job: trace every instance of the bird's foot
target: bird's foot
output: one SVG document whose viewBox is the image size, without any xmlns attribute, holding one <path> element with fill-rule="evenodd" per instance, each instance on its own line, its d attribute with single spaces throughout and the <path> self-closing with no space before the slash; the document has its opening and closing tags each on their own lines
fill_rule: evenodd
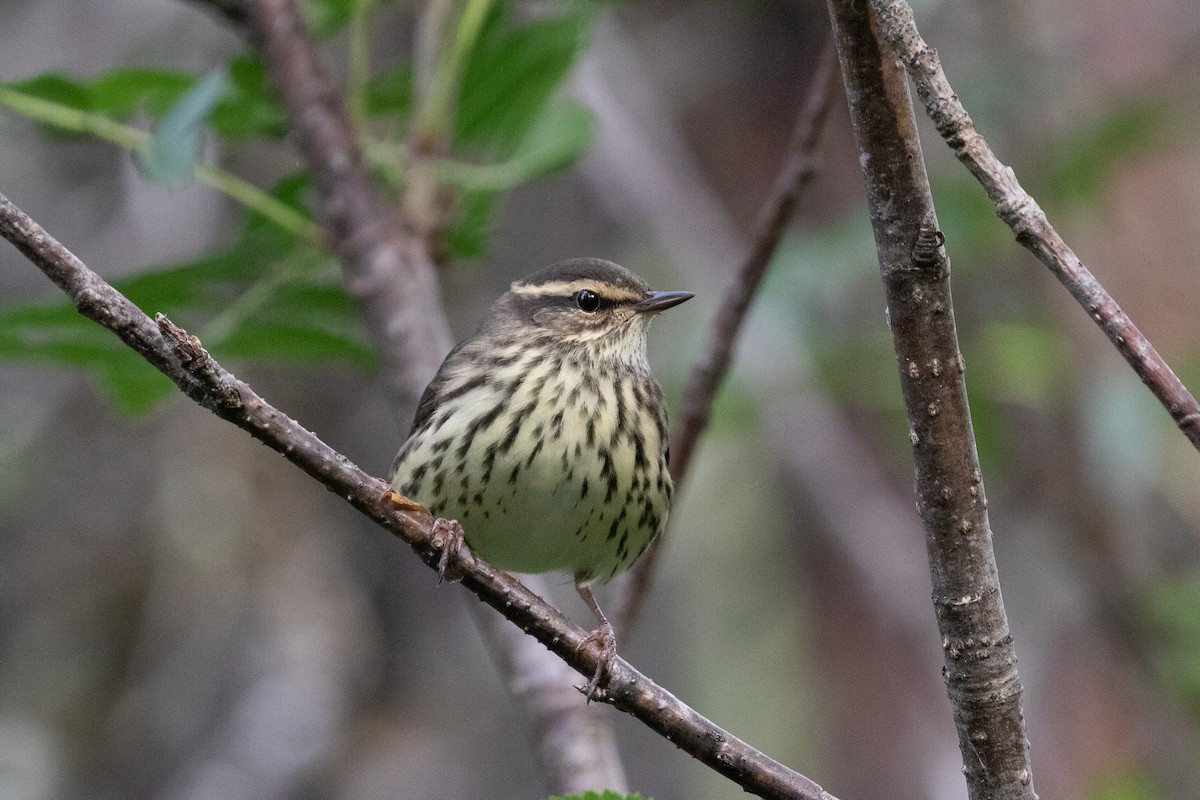
<svg viewBox="0 0 1200 800">
<path fill-rule="evenodd" d="M 597 646 L 597 665 L 593 676 L 586 687 L 581 688 L 589 702 L 597 698 L 597 693 L 600 681 L 611 663 L 616 656 L 616 639 L 613 626 L 604 620 L 597 629 L 593 631 L 580 643 L 577 650 L 582 649 L 593 643 Z"/>
<path fill-rule="evenodd" d="M 458 561 L 466 547 L 464 529 L 458 521 L 438 518 L 434 521 L 431 538 L 431 543 L 434 548 L 440 549 L 441 553 L 438 562 L 439 585 L 445 580 L 456 582 L 462 579 L 463 575 Z"/>
</svg>

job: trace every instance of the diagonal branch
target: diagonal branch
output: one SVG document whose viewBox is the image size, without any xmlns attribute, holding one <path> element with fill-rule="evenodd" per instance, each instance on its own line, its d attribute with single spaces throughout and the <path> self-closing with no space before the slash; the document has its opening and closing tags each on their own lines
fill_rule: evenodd
<svg viewBox="0 0 1200 800">
<path fill-rule="evenodd" d="M 1157 351 L 1054 228 L 1034 199 L 1021 187 L 1012 169 L 1001 162 L 978 131 L 946 78 L 936 52 L 919 35 L 911 7 L 903 0 L 871 0 L 882 35 L 893 52 L 902 60 L 930 119 L 959 159 L 979 181 L 994 204 L 998 215 L 1014 232 L 1018 241 L 1043 262 L 1094 320 L 1196 448 L 1200 450 L 1200 405 Z"/>
<path fill-rule="evenodd" d="M 805 186 L 812 180 L 816 171 L 816 152 L 833 99 L 837 77 L 835 48 L 829 43 L 823 49 L 793 131 L 783 164 L 772 188 L 772 192 L 760 213 L 754 241 L 727 289 L 715 316 L 702 356 L 693 367 L 685 391 L 680 419 L 672 436 L 672 457 L 670 468 L 675 482 L 683 482 L 697 442 L 708 425 L 715 397 L 728 372 L 744 320 Z"/>
<path fill-rule="evenodd" d="M 816 170 L 816 151 L 835 92 L 836 78 L 836 52 L 830 42 L 822 51 L 792 134 L 782 166 L 760 215 L 754 240 L 727 289 L 714 318 L 702 356 L 693 366 L 685 389 L 680 419 L 671 437 L 670 472 L 677 487 L 682 485 L 698 441 L 708 426 L 716 396 L 729 371 L 735 346 L 748 311 L 804 188 L 812 179 Z M 663 543 L 660 538 L 635 567 L 620 603 L 620 630 L 631 629 L 649 592 Z"/>
<path fill-rule="evenodd" d="M 80 313 L 107 328 L 175 382 L 185 394 L 218 416 L 241 427 L 410 546 L 429 565 L 436 569 L 442 543 L 432 536 L 432 521 L 426 508 L 396 494 L 386 482 L 368 475 L 217 364 L 194 338 L 160 315 L 155 322 L 84 264 L 5 197 L 0 194 L 0 235 L 10 241 L 72 299 Z M 835 800 L 814 782 L 770 758 L 712 723 L 618 657 L 609 667 L 598 698 L 635 717 L 685 751 L 747 790 L 766 798 L 799 798 L 803 800 Z M 456 568 L 464 586 L 580 673 L 589 677 L 596 668 L 595 649 L 583 647 L 587 633 L 512 577 L 465 552 Z"/>
<path fill-rule="evenodd" d="M 866 182 L 868 202 L 914 454 L 917 504 L 925 529 L 936 616 L 944 650 L 944 674 L 953 708 L 970 799 L 1035 800 L 1014 646 L 1003 603 L 957 337 L 950 286 L 950 265 L 936 219 L 903 70 L 885 51 L 869 7 L 857 0 L 828 0 L 855 135 Z"/>
</svg>

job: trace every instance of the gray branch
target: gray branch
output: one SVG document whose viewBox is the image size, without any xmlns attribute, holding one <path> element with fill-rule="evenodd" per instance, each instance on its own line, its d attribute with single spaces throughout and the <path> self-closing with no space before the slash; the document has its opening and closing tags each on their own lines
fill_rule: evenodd
<svg viewBox="0 0 1200 800">
<path fill-rule="evenodd" d="M 903 62 L 930 119 L 953 152 L 981 184 L 994 204 L 998 216 L 1012 229 L 1018 241 L 1046 265 L 1102 330 L 1195 447 L 1200 450 L 1200 405 L 1145 336 L 1056 231 L 1039 205 L 1020 185 L 1013 170 L 1002 163 L 975 128 L 973 122 L 947 80 L 936 52 L 922 39 L 916 27 L 912 9 L 905 0 L 871 0 L 883 39 Z"/>
<path fill-rule="evenodd" d="M 828 0 L 865 182 L 914 452 L 918 507 L 925 529 L 936 616 L 943 643 L 945 677 L 956 723 L 969 795 L 973 800 L 1034 800 L 1031 765 L 1020 700 L 1022 689 L 1016 667 L 1015 651 L 1002 600 L 984 492 L 967 401 L 963 361 L 958 346 L 950 287 L 950 265 L 937 224 L 903 71 L 880 38 L 869 6 L 854 0 Z"/>
</svg>

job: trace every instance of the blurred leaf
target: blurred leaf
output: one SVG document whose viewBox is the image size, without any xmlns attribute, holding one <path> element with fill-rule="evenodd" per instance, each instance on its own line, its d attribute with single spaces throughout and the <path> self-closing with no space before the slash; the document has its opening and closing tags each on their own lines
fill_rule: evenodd
<svg viewBox="0 0 1200 800">
<path fill-rule="evenodd" d="M 58 73 L 47 73 L 35 77 L 19 81 L 5 83 L 5 85 L 30 96 L 56 103 L 79 110 L 91 111 L 91 102 L 90 89 L 81 83 L 70 79 Z"/>
<path fill-rule="evenodd" d="M 138 154 L 143 174 L 152 181 L 172 186 L 181 186 L 191 181 L 199 155 L 199 142 L 201 124 L 215 105 L 225 89 L 227 77 L 224 71 L 219 70 L 210 73 L 197 81 L 171 108 L 158 125 L 146 145 Z"/>
<path fill-rule="evenodd" d="M 176 71 L 144 69 L 120 69 L 105 73 L 94 79 L 88 88 L 89 96 L 89 110 L 119 119 L 126 119 L 140 110 L 156 118 L 165 115 L 193 85 L 196 80 L 194 75 Z"/>
<path fill-rule="evenodd" d="M 1166 115 L 1164 107 L 1147 103 L 1129 103 L 1113 110 L 1089 126 L 1082 126 L 1056 143 L 1047 160 L 1048 167 L 1044 171 L 1044 181 L 1037 194 L 1044 199 L 1044 205 L 1062 207 L 1075 206 L 1094 202 L 1117 164 L 1147 150 L 1163 127 Z"/>
<path fill-rule="evenodd" d="M 989 322 L 966 349 L 975 363 L 986 365 L 986 369 L 968 375 L 969 388 L 982 390 L 990 400 L 1044 408 L 1054 405 L 1062 398 L 1061 378 L 1067 359 L 1068 347 L 1060 333 L 1044 325 L 1010 320 Z"/>
<path fill-rule="evenodd" d="M 222 356 L 230 358 L 254 358 L 267 360 L 304 362 L 342 360 L 364 369 L 372 368 L 376 362 L 375 353 L 368 345 L 337 333 L 306 325 L 301 322 L 252 321 L 238 327 L 235 332 L 223 339 L 219 351 Z"/>
<path fill-rule="evenodd" d="M 349 23 L 357 0 L 301 0 L 300 8 L 307 25 L 318 37 L 325 39 L 334 35 Z"/>
<path fill-rule="evenodd" d="M 1159 800 L 1165 796 L 1156 782 L 1145 771 L 1130 769 L 1107 777 L 1089 788 L 1084 795 L 1086 800 Z"/>
<path fill-rule="evenodd" d="M 412 80 L 412 69 L 405 65 L 388 70 L 378 75 L 369 81 L 366 88 L 366 110 L 369 116 L 390 115 L 405 115 L 411 110 L 413 93 Z"/>
<path fill-rule="evenodd" d="M 529 133 L 523 140 L 513 160 L 520 165 L 520 173 L 525 180 L 550 173 L 567 167 L 580 157 L 592 142 L 595 129 L 595 118 L 591 111 L 577 104 L 568 102 L 548 106 L 535 122 Z"/>
<path fill-rule="evenodd" d="M 583 153 L 591 142 L 594 130 L 594 117 L 590 111 L 573 103 L 562 103 L 548 106 L 510 159 L 501 163 L 482 165 L 465 164 L 458 162 L 444 162 L 441 175 L 447 182 L 470 190 L 489 191 L 503 191 L 570 165 Z"/>
<path fill-rule="evenodd" d="M 590 790 L 584 792 L 582 795 L 574 794 L 567 796 L 552 796 L 547 800 L 651 800 L 648 798 L 644 798 L 640 793 L 624 794 L 610 790 L 606 790 L 599 793 Z"/>
<path fill-rule="evenodd" d="M 270 196 L 312 220 L 313 215 L 310 205 L 312 190 L 311 181 L 307 172 L 301 171 L 281 178 L 270 191 Z M 260 234 L 289 244 L 294 240 L 287 231 L 281 230 L 272 220 L 252 210 L 247 218 L 247 231 Z"/>
<path fill-rule="evenodd" d="M 1169 689 L 1180 698 L 1188 713 L 1195 717 L 1200 717 L 1200 574 L 1160 582 L 1149 594 L 1142 606 L 1151 640 L 1155 643 L 1152 654 Z"/>
<path fill-rule="evenodd" d="M 296 311 L 303 312 L 306 318 L 328 325 L 343 326 L 358 319 L 358 307 L 340 285 L 329 283 L 309 283 L 295 282 L 282 287 L 276 294 L 276 302 L 273 307 L 280 309 L 285 315 Z"/>
<path fill-rule="evenodd" d="M 264 65 L 259 59 L 248 56 L 238 56 L 231 59 L 227 67 L 229 78 L 226 93 L 214 106 L 209 117 L 209 124 L 216 135 L 229 138 L 247 138 L 251 137 L 282 138 L 286 133 L 286 116 L 267 85 Z"/>
<path fill-rule="evenodd" d="M 220 335 L 204 336 L 206 345 L 218 358 L 249 357 L 296 361 L 339 360 L 370 369 L 375 360 L 354 305 L 336 280 L 336 270 L 321 271 L 328 259 L 327 254 L 250 216 L 242 234 L 231 246 L 184 263 L 159 267 L 113 282 L 114 286 L 146 313 L 164 312 L 201 334 L 204 318 L 225 322 Z M 0 309 L 0 358 L 77 366 L 88 370 L 117 406 L 128 411 L 144 411 L 171 392 L 171 384 L 109 332 L 80 315 L 66 298 Z M 308 182 L 304 175 L 296 175 L 282 181 L 272 193 L 285 202 L 298 204 Z"/>
<path fill-rule="evenodd" d="M 86 368 L 95 376 L 115 406 L 128 413 L 139 413 L 149 409 L 156 402 L 174 391 L 173 383 L 116 338 L 113 334 L 80 315 L 69 303 L 59 305 L 13 309 L 0 315 L 0 358 L 26 362 L 56 364 Z M 20 319 L 27 327 L 21 331 L 15 323 Z"/>
<path fill-rule="evenodd" d="M 456 199 L 456 214 L 442 236 L 444 245 L 453 258 L 471 258 L 482 254 L 491 228 L 490 218 L 499 192 L 569 165 L 581 155 L 593 139 L 594 121 L 590 111 L 572 103 L 555 101 L 554 94 L 571 69 L 583 45 L 590 14 L 584 2 L 560 5 L 566 12 L 517 27 L 509 18 L 509 4 L 498 4 L 492 7 L 463 69 L 453 136 L 456 153 L 494 161 L 483 165 L 454 162 L 445 162 L 442 178 L 461 189 Z"/>
<path fill-rule="evenodd" d="M 550 98 L 566 76 L 583 44 L 587 14 L 584 4 L 576 3 L 566 13 L 513 29 L 504 13 L 506 5 L 498 4 L 492 11 L 467 62 L 463 73 L 455 123 L 455 143 L 514 148 L 540 117 Z"/>
<path fill-rule="evenodd" d="M 123 352 L 102 361 L 95 366 L 104 387 L 118 409 L 130 414 L 141 414 L 149 412 L 157 403 L 178 391 L 171 380 L 127 348 L 122 347 Z"/>
<path fill-rule="evenodd" d="M 487 239 L 491 232 L 491 215 L 496 199 L 496 192 L 481 190 L 468 190 L 460 193 L 456 199 L 455 215 L 451 223 L 442 234 L 442 243 L 453 259 L 466 259 L 478 257 L 484 253 Z"/>
<path fill-rule="evenodd" d="M 101 114 L 117 119 L 127 119 L 140 110 L 157 117 L 166 112 L 195 83 L 195 76 L 178 71 L 143 69 L 121 69 L 111 71 L 91 80 L 74 79 L 57 73 L 48 73 L 24 80 L 5 84 L 22 93 L 78 110 Z"/>
</svg>

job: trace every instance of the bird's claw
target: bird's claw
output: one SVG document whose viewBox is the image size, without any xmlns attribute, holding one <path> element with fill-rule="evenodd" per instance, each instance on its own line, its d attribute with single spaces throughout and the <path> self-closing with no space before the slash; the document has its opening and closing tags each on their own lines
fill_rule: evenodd
<svg viewBox="0 0 1200 800">
<path fill-rule="evenodd" d="M 587 686 L 581 688 L 589 702 L 598 698 L 597 694 L 600 681 L 605 674 L 609 666 L 616 656 L 616 639 L 613 626 L 605 620 L 599 627 L 582 640 L 576 650 L 580 650 L 591 644 L 597 645 L 597 665 L 594 673 Z"/>
<path fill-rule="evenodd" d="M 459 557 L 466 546 L 464 529 L 458 521 L 438 518 L 434 522 L 431 537 L 431 543 L 433 547 L 441 551 L 438 563 L 439 586 L 444 580 L 455 582 L 462 579 L 462 573 L 458 566 Z"/>
</svg>

